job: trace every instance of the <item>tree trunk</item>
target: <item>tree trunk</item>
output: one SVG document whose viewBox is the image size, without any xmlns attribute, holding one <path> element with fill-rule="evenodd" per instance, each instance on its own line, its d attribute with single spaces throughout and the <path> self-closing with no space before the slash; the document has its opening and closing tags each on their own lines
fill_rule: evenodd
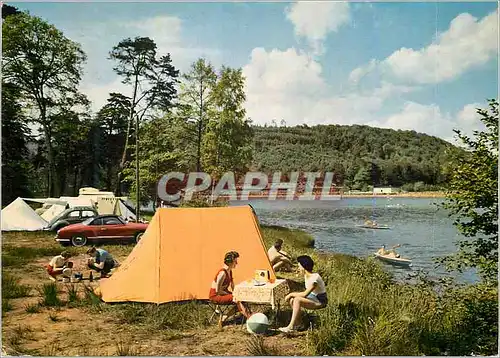
<svg viewBox="0 0 500 358">
<path fill-rule="evenodd" d="M 139 116 L 136 116 L 136 146 L 135 150 L 136 158 L 136 216 L 137 220 L 139 220 L 140 208 L 140 184 L 139 179 L 140 181 L 139 174 Z"/>
<path fill-rule="evenodd" d="M 198 124 L 198 128 L 197 149 L 197 172 L 201 172 L 201 144 L 202 140 L 203 122 L 203 116 L 204 112 L 203 103 L 203 79 L 201 79 L 200 88 L 200 111 Z"/>
<path fill-rule="evenodd" d="M 78 196 L 77 182 L 78 176 L 78 167 L 75 167 L 74 170 L 73 188 L 73 196 Z"/>
<path fill-rule="evenodd" d="M 120 196 L 122 195 L 121 188 L 122 176 L 122 172 L 125 166 L 126 156 L 129 140 L 131 125 L 133 121 L 134 111 L 136 103 L 135 102 L 137 94 L 138 82 L 138 77 L 136 74 L 135 78 L 135 82 L 134 87 L 133 96 L 129 113 L 129 117 L 127 125 L 127 129 L 124 148 L 117 175 L 117 180 L 115 192 L 115 195 Z"/>
<path fill-rule="evenodd" d="M 47 197 L 54 197 L 54 176 L 55 172 L 54 167 L 54 157 L 51 140 L 51 134 L 50 127 L 44 124 L 45 143 L 47 151 L 48 168 Z M 45 121 L 45 114 L 42 115 L 42 121 L 46 122 Z"/>
</svg>

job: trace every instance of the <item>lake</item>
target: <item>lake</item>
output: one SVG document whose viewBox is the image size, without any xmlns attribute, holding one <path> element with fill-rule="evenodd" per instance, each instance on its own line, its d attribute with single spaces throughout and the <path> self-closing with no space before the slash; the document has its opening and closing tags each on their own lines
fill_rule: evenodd
<svg viewBox="0 0 500 358">
<path fill-rule="evenodd" d="M 264 200 L 236 201 L 231 203 L 232 206 L 251 204 L 255 210 L 261 223 L 301 229 L 312 235 L 316 242 L 316 249 L 321 251 L 345 253 L 359 257 L 369 257 L 383 245 L 388 249 L 397 244 L 402 246 L 396 250 L 401 256 L 411 258 L 413 263 L 411 268 L 401 268 L 387 264 L 383 264 L 398 280 L 407 277 L 409 273 L 421 270 L 427 273 L 429 277 L 435 278 L 451 275 L 441 268 L 436 268 L 434 257 L 443 256 L 457 251 L 455 243 L 461 236 L 453 225 L 453 221 L 444 209 L 437 207 L 444 200 L 440 198 L 426 198 L 379 197 L 375 198 L 345 198 L 341 200 L 323 201 L 314 200 L 308 201 Z M 356 226 L 364 223 L 365 218 L 376 220 L 379 224 L 391 226 L 391 230 L 374 230 L 361 228 Z M 475 273 L 471 271 L 460 275 L 454 274 L 460 281 L 472 283 L 478 279 Z"/>
</svg>

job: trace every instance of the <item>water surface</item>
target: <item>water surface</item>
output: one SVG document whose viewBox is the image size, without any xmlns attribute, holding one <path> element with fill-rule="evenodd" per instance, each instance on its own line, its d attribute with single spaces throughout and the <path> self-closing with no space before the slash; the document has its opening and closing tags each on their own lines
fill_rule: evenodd
<svg viewBox="0 0 500 358">
<path fill-rule="evenodd" d="M 301 229 L 311 234 L 315 238 L 317 250 L 343 253 L 361 257 L 367 257 L 375 252 L 383 245 L 389 248 L 397 244 L 402 244 L 398 251 L 401 256 L 412 258 L 413 264 L 411 269 L 400 268 L 390 265 L 383 265 L 398 278 L 406 277 L 411 272 L 422 270 L 432 278 L 448 276 L 444 269 L 435 267 L 434 258 L 458 251 L 455 244 L 460 236 L 447 212 L 438 205 L 444 201 L 440 198 L 379 198 L 350 198 L 328 201 L 316 201 L 257 200 L 232 202 L 231 205 L 245 205 L 249 203 L 253 206 L 261 223 Z M 365 218 L 375 219 L 379 224 L 391 226 L 391 230 L 372 230 L 355 226 L 363 224 Z M 455 277 L 461 281 L 470 282 L 476 281 L 476 276 L 472 271 Z"/>
</svg>

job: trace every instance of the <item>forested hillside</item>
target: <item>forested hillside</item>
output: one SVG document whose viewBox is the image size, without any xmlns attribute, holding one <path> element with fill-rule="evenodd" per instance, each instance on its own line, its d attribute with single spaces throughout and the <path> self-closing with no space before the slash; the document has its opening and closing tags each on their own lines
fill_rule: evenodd
<svg viewBox="0 0 500 358">
<path fill-rule="evenodd" d="M 400 131 L 357 125 L 350 126 L 332 125 L 324 125 L 309 127 L 304 125 L 295 127 L 254 127 L 254 169 L 268 172 L 280 170 L 288 173 L 292 171 L 334 171 L 337 175 L 337 182 L 349 188 L 364 190 L 369 185 L 381 185 L 404 186 L 408 190 L 428 190 L 446 183 L 446 164 L 451 153 L 460 149 L 441 139 L 412 131 Z"/>
</svg>

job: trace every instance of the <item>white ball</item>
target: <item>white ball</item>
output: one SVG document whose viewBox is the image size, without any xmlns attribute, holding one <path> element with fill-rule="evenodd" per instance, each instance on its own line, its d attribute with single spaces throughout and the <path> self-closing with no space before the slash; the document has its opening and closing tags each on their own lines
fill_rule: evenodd
<svg viewBox="0 0 500 358">
<path fill-rule="evenodd" d="M 261 334 L 266 332 L 269 326 L 269 321 L 267 317 L 262 313 L 256 313 L 249 317 L 246 323 L 248 333 L 252 333 L 257 334 Z"/>
</svg>

